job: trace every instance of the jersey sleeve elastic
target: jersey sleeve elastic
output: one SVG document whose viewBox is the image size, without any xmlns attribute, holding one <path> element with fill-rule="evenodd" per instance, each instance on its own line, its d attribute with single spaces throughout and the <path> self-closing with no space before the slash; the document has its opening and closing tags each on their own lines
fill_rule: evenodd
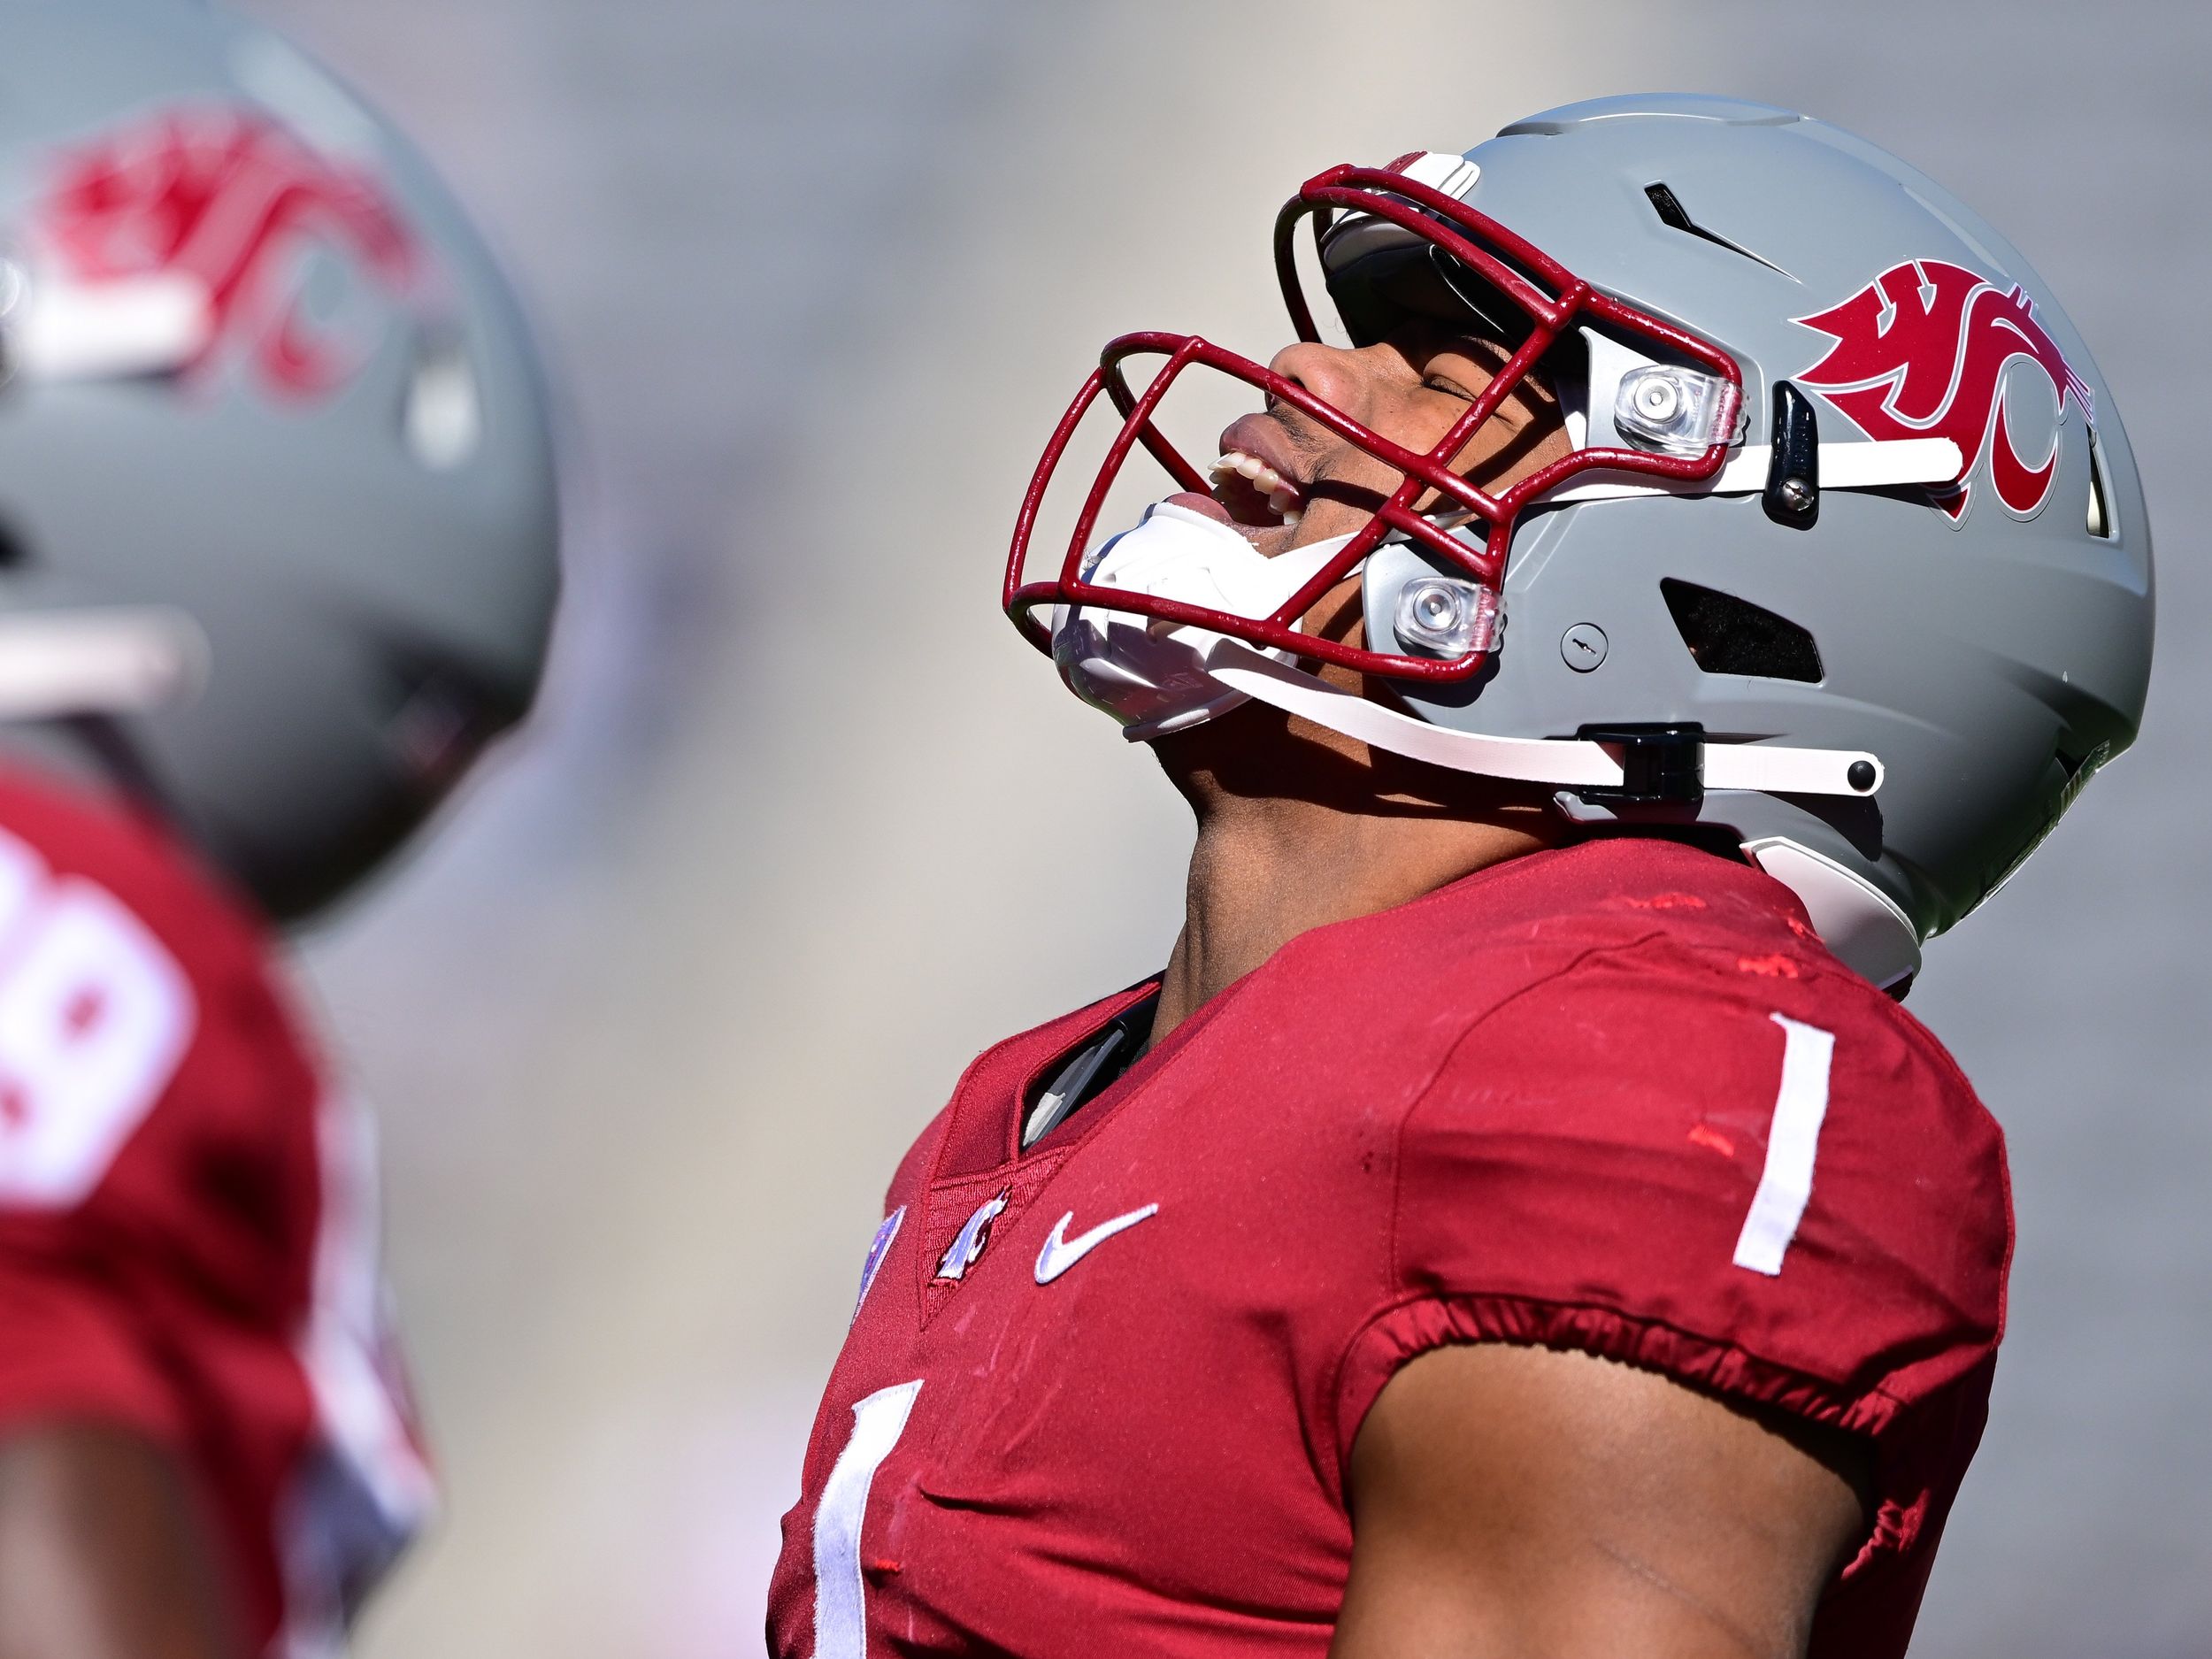
<svg viewBox="0 0 2212 1659">
<path fill-rule="evenodd" d="M 1939 1530 L 1979 1435 L 2001 1324 L 2012 1229 L 2001 1136 L 1945 1054 L 1901 1009 L 1812 949 L 1748 956 L 1732 945 L 1664 933 L 1586 954 L 1498 1005 L 1461 1038 L 1402 1125 L 1389 1271 L 1395 1298 L 1355 1337 L 1338 1377 L 1339 1459 L 1382 1386 L 1411 1356 L 1442 1343 L 1498 1340 L 1585 1350 L 1650 1369 L 1706 1391 L 1869 1436 L 1875 1448 L 1878 1507 L 1867 1543 L 1824 1605 L 1815 1654 L 1901 1649 Z"/>
</svg>

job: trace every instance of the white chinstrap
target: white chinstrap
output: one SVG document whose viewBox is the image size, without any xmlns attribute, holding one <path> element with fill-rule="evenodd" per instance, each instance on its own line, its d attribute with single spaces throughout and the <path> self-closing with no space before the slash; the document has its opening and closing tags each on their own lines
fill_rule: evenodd
<svg viewBox="0 0 2212 1659">
<path fill-rule="evenodd" d="M 1246 696 L 1212 678 L 1206 662 L 1220 634 L 1196 626 L 1157 622 L 1138 614 L 1083 605 L 1056 607 L 1053 614 L 1053 656 L 1071 691 L 1122 724 L 1133 741 L 1192 727 L 1240 705 Z M 1138 525 L 1105 542 L 1087 562 L 1085 578 L 1095 586 L 1165 598 L 1257 621 L 1278 611 L 1321 571 L 1351 538 L 1336 536 L 1268 558 L 1230 525 L 1165 501 L 1150 506 Z"/>
</svg>

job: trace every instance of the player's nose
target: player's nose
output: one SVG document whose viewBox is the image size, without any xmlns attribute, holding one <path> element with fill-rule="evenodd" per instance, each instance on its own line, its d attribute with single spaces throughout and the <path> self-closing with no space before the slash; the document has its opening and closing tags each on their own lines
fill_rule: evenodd
<svg viewBox="0 0 2212 1659">
<path fill-rule="evenodd" d="M 1371 379 L 1363 354 L 1359 350 L 1302 341 L 1278 351 L 1268 365 L 1273 372 L 1366 425 L 1368 419 L 1366 389 Z"/>
</svg>

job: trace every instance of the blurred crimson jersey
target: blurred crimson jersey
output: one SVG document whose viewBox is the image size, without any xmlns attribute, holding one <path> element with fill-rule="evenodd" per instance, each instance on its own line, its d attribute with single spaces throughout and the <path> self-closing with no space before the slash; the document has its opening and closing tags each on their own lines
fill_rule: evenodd
<svg viewBox="0 0 2212 1659">
<path fill-rule="evenodd" d="M 1490 1340 L 1590 1350 L 1745 1402 L 1856 1432 L 1873 1442 L 1878 1507 L 1862 1549 L 1822 1603 L 1812 1650 L 1822 1659 L 1892 1659 L 1903 1653 L 1944 1518 L 1980 1434 L 2001 1325 L 2012 1227 L 2001 1135 L 1946 1054 L 1911 1018 L 1825 952 L 1789 892 L 1754 869 L 1663 841 L 1615 840 L 1511 860 L 1396 910 L 1307 933 L 1186 1021 L 1110 1087 L 1023 1153 L 1018 1125 L 1039 1086 L 1152 987 L 1141 986 L 981 1055 L 901 1165 L 864 1273 L 858 1308 L 817 1419 L 770 1597 L 769 1644 L 776 1655 L 1310 1655 L 1328 1648 L 1353 1554 L 1345 1470 L 1363 1417 L 1398 1366 L 1437 1345 Z"/>
<path fill-rule="evenodd" d="M 291 1659 L 335 1651 L 349 1609 L 423 1517 L 433 1493 L 392 1361 L 375 1254 L 373 1154 L 365 1121 L 335 1099 L 279 985 L 264 929 L 162 832 L 126 811 L 0 772 L 0 1436 L 64 1421 L 120 1425 L 166 1446 L 193 1479 L 256 1653 Z"/>
</svg>

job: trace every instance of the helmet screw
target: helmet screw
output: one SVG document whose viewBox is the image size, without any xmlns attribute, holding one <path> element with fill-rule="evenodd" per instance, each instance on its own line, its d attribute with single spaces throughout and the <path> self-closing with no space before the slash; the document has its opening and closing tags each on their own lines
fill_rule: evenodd
<svg viewBox="0 0 2212 1659">
<path fill-rule="evenodd" d="M 1876 780 L 1876 769 L 1870 762 L 1861 759 L 1852 763 L 1847 771 L 1846 779 L 1852 788 L 1863 793 L 1872 788 Z"/>
<path fill-rule="evenodd" d="M 1807 480 L 1798 477 L 1790 477 L 1784 480 L 1779 487 L 1779 494 L 1784 503 L 1793 512 L 1801 513 L 1808 511 L 1814 504 L 1816 498 L 1814 488 Z"/>
<path fill-rule="evenodd" d="M 1450 577 L 1425 576 L 1407 584 L 1398 595 L 1394 623 L 1400 640 L 1409 648 L 1434 656 L 1452 657 L 1491 650 L 1496 642 L 1499 616 L 1496 593 L 1478 585 Z"/>
<path fill-rule="evenodd" d="M 1561 638 L 1561 653 L 1567 665 L 1577 672 L 1588 672 L 1599 667 L 1606 657 L 1609 643 L 1607 636 L 1601 628 L 1592 623 L 1578 623 L 1570 627 Z"/>
</svg>

